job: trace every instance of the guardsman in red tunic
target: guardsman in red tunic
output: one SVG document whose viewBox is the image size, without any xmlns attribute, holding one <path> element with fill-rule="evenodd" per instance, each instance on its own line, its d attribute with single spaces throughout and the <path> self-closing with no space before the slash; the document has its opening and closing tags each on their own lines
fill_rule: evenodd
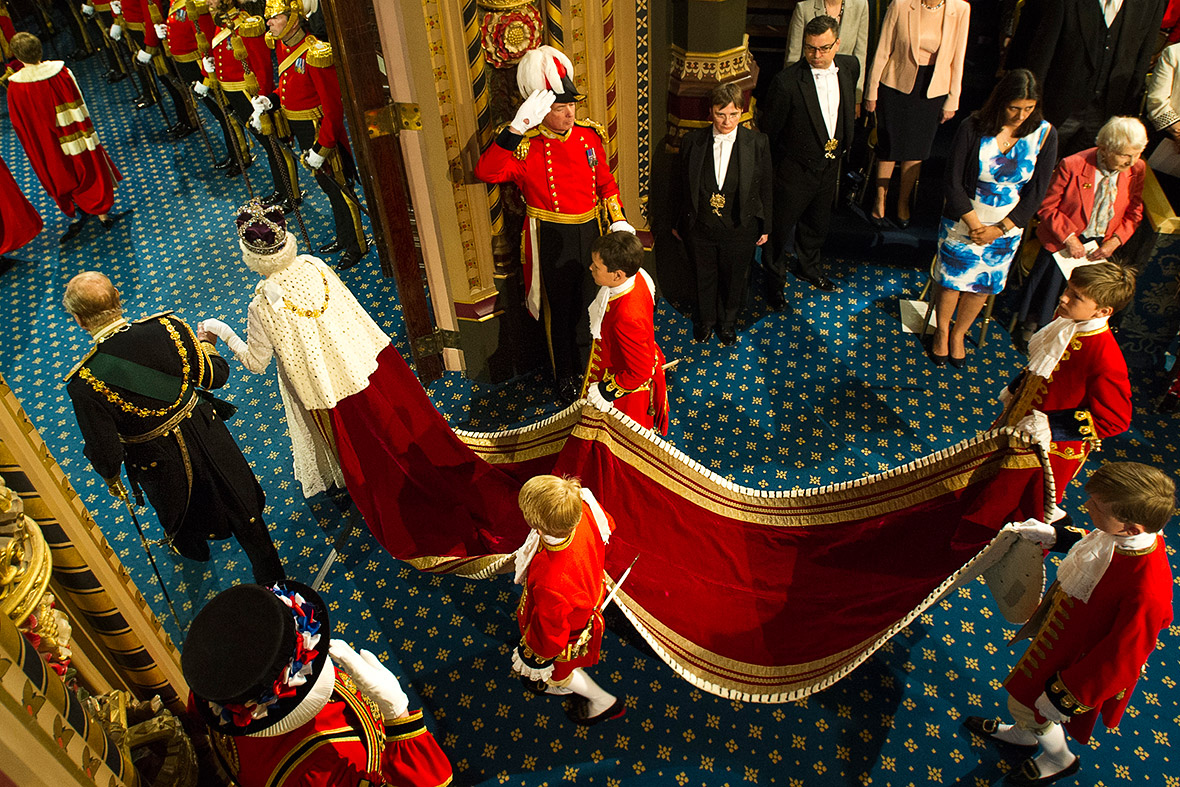
<svg viewBox="0 0 1180 787">
<path fill-rule="evenodd" d="M 221 128 L 227 152 L 225 158 L 213 164 L 213 168 L 222 172 L 228 177 L 236 177 L 240 170 L 240 163 L 249 160 L 249 148 L 242 125 L 234 120 L 228 111 L 228 107 L 219 91 L 211 91 L 204 83 L 205 76 L 199 60 L 210 52 L 210 42 L 214 36 L 214 24 L 206 2 L 202 0 L 172 0 L 165 21 L 153 24 L 154 35 L 162 44 L 172 62 L 178 77 L 186 92 L 191 89 L 203 100 Z"/>
<path fill-rule="evenodd" d="M 333 240 L 318 247 L 321 254 L 343 252 L 337 266 L 341 271 L 354 266 L 368 251 L 362 222 L 360 206 L 352 186 L 357 174 L 345 130 L 342 99 L 331 46 L 307 32 L 302 24 L 306 14 L 303 0 L 267 0 L 264 13 L 278 63 L 278 87 L 276 95 L 261 96 L 256 104 L 265 110 L 280 108 L 303 154 L 302 161 L 313 171 L 316 182 L 326 194 L 332 207 L 336 232 Z"/>
<path fill-rule="evenodd" d="M 1116 728 L 1150 656 L 1156 648 L 1159 632 L 1172 624 L 1173 579 L 1162 531 L 1175 508 L 1174 483 L 1163 471 L 1140 463 L 1109 463 L 1095 471 L 1085 486 L 1090 498 L 1086 503 L 1094 529 L 1083 537 L 1071 528 L 1031 523 L 1016 527 L 1019 533 L 1042 546 L 1068 553 L 1058 568 L 1057 578 L 1034 613 L 1012 642 L 1031 637 L 1032 642 L 1005 682 L 1014 724 L 970 716 L 964 722 L 971 731 L 996 744 L 1031 756 L 1007 776 L 1016 785 L 1045 785 L 1076 773 L 1081 762 L 1067 747 L 1065 730 L 1083 745 L 1088 743 L 1100 716 L 1106 728 Z"/>
<path fill-rule="evenodd" d="M 184 137 L 196 130 L 198 121 L 195 116 L 196 107 L 190 96 L 189 88 L 183 83 L 172 59 L 166 55 L 165 49 L 162 45 L 167 33 L 165 22 L 168 13 L 167 0 L 122 0 L 129 7 L 137 4 L 143 20 L 141 29 L 137 32 L 133 29 L 130 36 L 141 46 L 136 61 L 154 70 L 172 99 L 177 115 L 177 124 L 168 131 L 176 138 Z"/>
<path fill-rule="evenodd" d="M 207 604 L 195 618 L 186 640 L 180 664 L 192 691 L 188 707 L 207 724 L 214 757 L 229 782 L 240 787 L 355 787 L 362 785 L 394 785 L 409 787 L 440 787 L 451 783 L 452 767 L 425 725 L 422 711 L 408 712 L 408 699 L 395 676 L 368 651 L 355 652 L 344 640 L 332 639 L 327 608 L 322 598 L 306 585 L 286 579 L 273 586 L 240 585 L 224 591 Z"/>
<path fill-rule="evenodd" d="M 527 52 L 518 64 L 517 83 L 524 101 L 513 120 L 483 154 L 473 170 L 476 177 L 488 183 L 513 182 L 522 190 L 527 218 L 522 241 L 522 258 L 527 308 L 534 318 L 544 320 L 559 396 L 571 402 L 578 396 L 589 355 L 590 339 L 584 314 L 596 291 L 588 274 L 591 242 L 602 233 L 600 220 L 609 221 L 609 230 L 635 231 L 625 218 L 616 181 L 610 171 L 605 148 L 606 132 L 595 122 L 575 119 L 576 103 L 584 98 L 574 86 L 572 65 L 566 56 L 548 45 Z"/>
<path fill-rule="evenodd" d="M 298 178 L 294 155 L 276 138 L 288 136 L 288 131 L 281 117 L 270 113 L 256 114 L 253 101 L 274 91 L 275 80 L 271 53 L 265 42 L 266 25 L 263 17 L 249 14 L 237 7 L 237 0 L 206 0 L 215 20 L 214 34 L 210 44 L 211 53 L 202 59 L 202 68 L 209 77 L 204 84 L 212 90 L 219 89 L 238 121 L 247 126 L 266 152 L 274 188 L 270 195 L 259 197 L 265 205 L 280 205 L 285 213 L 290 213 L 298 203 Z"/>
<path fill-rule="evenodd" d="M 1100 449 L 1102 439 L 1121 434 L 1129 428 L 1132 413 L 1131 392 L 1125 359 L 1107 324 L 1109 316 L 1126 305 L 1134 293 L 1135 275 L 1133 271 L 1110 261 L 1079 267 L 1073 273 L 1058 306 L 1055 320 L 1029 340 L 1029 369 L 1008 390 L 1017 390 L 1004 423 L 1025 429 L 1047 446 L 1056 488 L 1056 502 L 1060 505 L 1067 487 L 1092 451 Z M 1053 518 L 1065 515 L 1058 509 Z"/>
<path fill-rule="evenodd" d="M 615 408 L 648 429 L 655 428 L 666 435 L 668 427 L 668 410 L 663 355 L 654 338 L 654 283 L 640 267 L 643 255 L 642 244 L 635 235 L 625 232 L 613 232 L 596 239 L 592 246 L 590 270 L 595 283 L 599 285 L 599 293 L 589 308 L 589 322 L 593 343 L 582 394 L 603 411 Z"/>
<path fill-rule="evenodd" d="M 602 611 L 606 597 L 604 581 L 605 549 L 616 524 L 578 479 L 544 475 L 529 479 L 522 487 L 518 499 L 522 514 L 532 530 L 524 545 L 515 554 L 516 583 L 525 585 L 516 614 L 522 637 L 512 656 L 512 666 L 528 690 L 541 694 L 568 695 L 565 711 L 570 720 L 585 727 L 624 715 L 624 703 L 597 685 L 582 668 L 598 663 L 604 624 Z"/>
<path fill-rule="evenodd" d="M 91 0 L 81 4 L 80 8 L 83 15 L 99 30 L 102 40 L 100 45 L 107 68 L 103 76 L 108 83 L 118 82 L 127 77 L 127 68 L 116 49 L 117 43 L 110 38 L 109 31 L 114 23 L 110 3 L 97 0 Z"/>
</svg>

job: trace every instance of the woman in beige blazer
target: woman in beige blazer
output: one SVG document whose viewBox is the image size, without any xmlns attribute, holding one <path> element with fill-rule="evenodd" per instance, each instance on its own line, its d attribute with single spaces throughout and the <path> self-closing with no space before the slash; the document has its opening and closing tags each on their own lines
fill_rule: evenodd
<svg viewBox="0 0 1180 787">
<path fill-rule="evenodd" d="M 893 0 L 886 13 L 865 91 L 865 111 L 878 113 L 876 201 L 870 217 L 875 226 L 883 226 L 889 184 L 896 162 L 902 162 L 898 200 L 898 224 L 903 228 L 909 225 L 911 197 L 923 159 L 928 158 L 938 126 L 953 117 L 958 108 L 970 17 L 970 6 L 966 0 Z"/>
<path fill-rule="evenodd" d="M 1164 49 L 1157 60 L 1148 84 L 1145 113 L 1155 131 L 1163 132 L 1180 146 L 1180 42 L 1168 46 Z"/>
<path fill-rule="evenodd" d="M 831 16 L 839 21 L 841 53 L 855 56 L 860 64 L 860 76 L 857 83 L 855 96 L 858 108 L 862 98 L 866 72 L 867 45 L 869 25 L 868 0 L 801 0 L 795 7 L 791 20 L 784 68 L 801 59 L 804 26 L 813 18 L 823 15 Z"/>
</svg>

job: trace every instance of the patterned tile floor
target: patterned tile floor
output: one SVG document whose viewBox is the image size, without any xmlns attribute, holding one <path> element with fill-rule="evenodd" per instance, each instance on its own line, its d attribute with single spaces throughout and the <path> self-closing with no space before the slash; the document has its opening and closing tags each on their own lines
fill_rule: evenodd
<svg viewBox="0 0 1180 787">
<path fill-rule="evenodd" d="M 433 717 L 432 726 L 456 766 L 456 784 L 734 785 L 939 784 L 987 785 L 998 781 L 1012 765 L 961 729 L 961 715 L 1003 713 L 1001 682 L 1016 656 L 1003 645 L 1013 629 L 997 619 L 982 586 L 968 586 L 931 609 L 845 680 L 805 701 L 774 706 L 723 700 L 695 689 L 631 644 L 609 633 L 595 677 L 627 699 L 627 717 L 591 730 L 569 725 L 556 702 L 525 696 L 506 669 L 516 592 L 507 580 L 476 582 L 417 574 L 388 557 L 370 538 L 346 498 L 303 500 L 290 472 L 289 447 L 273 373 L 254 377 L 237 368 L 224 393 L 242 409 L 232 428 L 268 495 L 268 521 L 291 576 L 311 579 L 342 528 L 360 525 L 324 584 L 338 634 L 398 665 L 408 687 Z M 829 295 L 792 286 L 795 313 L 767 315 L 760 301 L 752 303 L 736 347 L 692 345 L 690 321 L 661 302 L 656 325 L 667 356 L 682 359 L 671 381 L 672 442 L 725 477 L 764 489 L 810 486 L 859 477 L 943 448 L 987 426 L 997 409 L 991 395 L 1019 368 L 1021 359 L 998 329 L 961 371 L 933 369 L 897 321 L 898 297 L 920 290 L 924 261 L 911 269 L 833 263 L 842 291 Z M 254 280 L 239 261 L 231 229 L 233 209 L 247 197 L 243 185 L 211 173 L 200 137 L 170 143 L 158 114 L 129 110 L 130 86 L 101 83 L 95 60 L 76 68 L 100 134 L 126 176 L 115 210 L 131 212 L 108 234 L 93 225 L 71 246 L 56 244 L 66 223 L 34 178 L 5 116 L 0 118 L 0 151 L 48 227 L 0 277 L 0 368 L 159 615 L 169 614 L 134 531 L 87 463 L 61 380 L 88 343 L 59 307 L 64 283 L 79 270 L 99 267 L 114 279 L 132 316 L 171 308 L 190 321 L 217 315 L 241 330 Z M 1137 778 L 1162 787 L 1180 787 L 1170 747 L 1180 721 L 1180 626 L 1170 628 L 1118 732 L 1101 733 L 1083 757 L 1079 784 L 1115 785 Z M 432 399 L 456 426 L 488 430 L 536 420 L 556 410 L 540 375 L 490 387 L 450 374 L 428 387 Z M 249 576 L 240 548 L 232 541 L 219 544 L 209 565 L 157 555 L 183 626 L 214 593 Z M 1164 383 L 1159 371 L 1137 370 L 1135 428 L 1106 446 L 1106 458 L 1138 458 L 1176 469 L 1177 421 L 1154 413 L 1150 404 Z M 372 257 L 343 276 L 380 324 L 406 349 L 395 291 Z M 315 245 L 328 237 L 331 218 L 326 201 L 310 182 L 305 216 Z M 253 168 L 260 192 L 270 191 L 264 167 Z M 144 526 L 159 534 L 150 512 Z"/>
</svg>

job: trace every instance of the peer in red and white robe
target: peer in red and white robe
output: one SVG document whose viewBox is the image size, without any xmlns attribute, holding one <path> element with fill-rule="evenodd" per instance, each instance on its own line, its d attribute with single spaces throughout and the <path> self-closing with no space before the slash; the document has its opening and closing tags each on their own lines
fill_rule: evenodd
<svg viewBox="0 0 1180 787">
<path fill-rule="evenodd" d="M 23 193 L 13 177 L 4 160 L 0 157 L 0 255 L 6 254 L 27 244 L 42 230 L 43 224 L 41 217 Z"/>
<path fill-rule="evenodd" d="M 1008 387 L 1016 398 L 1016 406 L 1007 419 L 1008 424 L 1019 424 L 1037 411 L 1046 414 L 1049 434 L 1048 453 L 1056 487 L 1056 503 L 1060 504 L 1069 484 L 1092 452 L 1100 449 L 1102 440 L 1125 432 L 1129 427 L 1132 414 L 1131 390 L 1125 358 L 1104 317 L 1081 321 L 1059 317 L 1035 335 L 1029 345 L 1030 359 L 1028 371 Z"/>
<path fill-rule="evenodd" d="M 67 216 L 74 217 L 79 209 L 85 214 L 99 216 L 105 222 L 114 202 L 115 185 L 122 177 L 98 137 L 84 99 L 71 71 L 60 61 L 28 63 L 9 79 L 7 101 L 12 124 L 41 183 Z"/>
<path fill-rule="evenodd" d="M 664 366 L 665 358 L 654 337 L 654 283 L 646 271 L 642 270 L 616 287 L 601 286 L 597 297 L 589 308 L 590 329 L 593 340 L 590 358 L 582 394 L 601 408 L 612 406 L 644 427 L 666 434 L 668 429 L 668 405 Z"/>
</svg>

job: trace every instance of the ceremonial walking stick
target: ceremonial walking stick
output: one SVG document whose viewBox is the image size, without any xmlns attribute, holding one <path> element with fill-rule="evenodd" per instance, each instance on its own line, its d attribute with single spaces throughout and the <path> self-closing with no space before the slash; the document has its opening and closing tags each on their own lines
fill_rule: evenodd
<svg viewBox="0 0 1180 787">
<path fill-rule="evenodd" d="M 135 513 L 133 505 L 125 490 L 122 499 L 136 528 L 142 544 L 161 589 L 171 614 L 177 627 L 179 634 L 183 636 L 186 629 L 181 624 L 155 559 L 151 551 L 149 542 Z M 169 543 L 165 538 L 162 543 Z M 161 541 L 156 541 L 153 543 L 161 543 Z"/>
</svg>

